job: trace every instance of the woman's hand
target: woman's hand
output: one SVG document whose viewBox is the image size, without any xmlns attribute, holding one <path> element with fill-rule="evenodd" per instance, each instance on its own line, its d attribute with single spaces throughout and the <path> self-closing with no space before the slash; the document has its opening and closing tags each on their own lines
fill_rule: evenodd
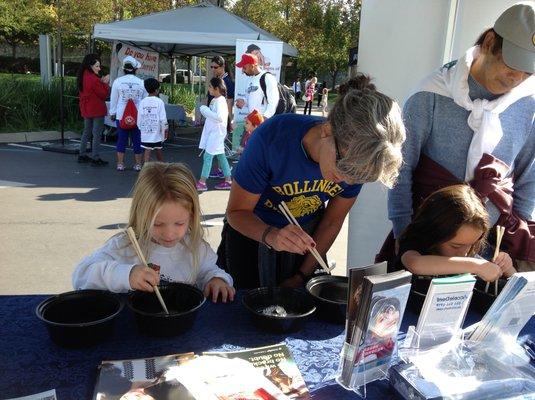
<svg viewBox="0 0 535 400">
<path fill-rule="evenodd" d="M 216 303 L 220 294 L 221 296 L 221 301 L 226 304 L 227 300 L 232 301 L 234 300 L 235 293 L 235 289 L 231 286 L 224 280 L 222 278 L 214 277 L 205 285 L 204 292 L 204 296 L 208 298 L 211 297 L 212 302 Z"/>
<path fill-rule="evenodd" d="M 511 258 L 508 253 L 504 252 L 500 252 L 494 261 L 495 265 L 496 264 L 499 266 L 502 272 L 505 277 L 509 277 L 512 275 L 517 272 L 513 265 L 513 262 Z"/>
<path fill-rule="evenodd" d="M 474 273 L 482 279 L 488 282 L 492 282 L 497 280 L 502 274 L 502 270 L 497 264 L 487 261 L 482 260 L 485 262 L 478 263 L 475 269 Z"/>
<path fill-rule="evenodd" d="M 101 79 L 102 83 L 107 84 L 109 84 L 110 79 L 110 75 L 109 74 L 104 76 Z"/>
<path fill-rule="evenodd" d="M 131 269 L 129 277 L 129 283 L 131 288 L 135 290 L 147 291 L 148 292 L 153 292 L 153 286 L 159 285 L 160 278 L 158 272 L 148 267 L 141 265 L 136 265 Z"/>
<path fill-rule="evenodd" d="M 304 231 L 298 226 L 289 224 L 280 229 L 275 228 L 270 231 L 265 239 L 266 243 L 276 250 L 279 251 L 285 251 L 304 255 L 308 250 L 310 248 L 316 245 L 313 239 Z"/>
</svg>

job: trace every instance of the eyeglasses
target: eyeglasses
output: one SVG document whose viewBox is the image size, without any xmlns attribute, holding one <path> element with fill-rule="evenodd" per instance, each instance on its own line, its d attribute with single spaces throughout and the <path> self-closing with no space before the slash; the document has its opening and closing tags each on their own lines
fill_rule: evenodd
<svg viewBox="0 0 535 400">
<path fill-rule="evenodd" d="M 218 65 L 211 65 L 210 68 L 212 69 L 216 69 L 222 67 Z"/>
</svg>

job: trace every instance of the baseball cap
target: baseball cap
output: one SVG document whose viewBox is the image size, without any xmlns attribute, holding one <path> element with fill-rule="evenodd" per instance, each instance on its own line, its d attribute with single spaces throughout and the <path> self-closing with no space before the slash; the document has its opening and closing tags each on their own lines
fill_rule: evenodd
<svg viewBox="0 0 535 400">
<path fill-rule="evenodd" d="M 516 4 L 504 11 L 496 21 L 493 28 L 495 32 L 503 38 L 502 52 L 503 60 L 508 67 L 521 71 L 531 73 L 535 73 L 535 1 L 524 1 Z"/>
<path fill-rule="evenodd" d="M 244 66 L 249 64 L 256 65 L 258 64 L 258 60 L 256 56 L 252 54 L 248 53 L 243 53 L 240 62 L 236 63 L 236 65 L 238 68 L 242 68 Z"/>
<path fill-rule="evenodd" d="M 126 56 L 123 60 L 123 68 L 128 69 L 127 65 L 133 67 L 134 69 L 138 69 L 141 65 L 134 57 L 130 56 Z"/>
</svg>

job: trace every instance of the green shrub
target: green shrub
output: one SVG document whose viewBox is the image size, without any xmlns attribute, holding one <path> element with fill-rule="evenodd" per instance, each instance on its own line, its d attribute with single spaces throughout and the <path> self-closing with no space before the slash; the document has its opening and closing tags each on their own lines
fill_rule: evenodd
<svg viewBox="0 0 535 400">
<path fill-rule="evenodd" d="M 6 132 L 60 129 L 60 82 L 59 78 L 53 80 L 49 86 L 42 86 L 39 76 L 0 74 L 0 131 Z M 71 130 L 80 130 L 84 124 L 79 112 L 78 95 L 75 79 L 71 77 L 64 77 L 64 114 L 65 128 Z"/>
<path fill-rule="evenodd" d="M 196 97 L 195 93 L 191 91 L 190 85 L 183 85 L 177 84 L 175 85 L 163 83 L 161 86 L 161 92 L 168 96 L 169 96 L 169 103 L 182 105 L 187 113 L 192 113 L 195 108 L 195 101 Z"/>
</svg>

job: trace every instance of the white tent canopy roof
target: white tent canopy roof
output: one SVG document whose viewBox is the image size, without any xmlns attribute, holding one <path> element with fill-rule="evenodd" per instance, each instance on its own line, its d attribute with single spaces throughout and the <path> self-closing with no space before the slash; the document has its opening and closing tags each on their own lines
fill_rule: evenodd
<svg viewBox="0 0 535 400">
<path fill-rule="evenodd" d="M 236 39 L 279 41 L 281 40 L 251 23 L 221 8 L 206 2 L 200 4 L 142 16 L 128 20 L 94 25 L 93 38 L 105 40 L 116 40 L 149 50 L 169 55 L 213 56 L 218 54 L 225 55 L 234 54 Z M 297 49 L 289 44 L 283 43 L 283 54 L 290 56 L 297 56 Z"/>
</svg>

